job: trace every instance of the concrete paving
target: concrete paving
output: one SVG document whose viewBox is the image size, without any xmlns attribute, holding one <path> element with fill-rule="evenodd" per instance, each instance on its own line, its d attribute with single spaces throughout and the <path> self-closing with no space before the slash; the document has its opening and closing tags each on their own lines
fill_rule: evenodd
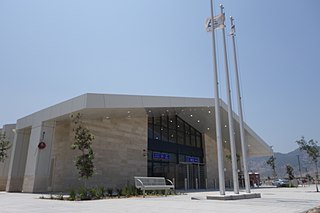
<svg viewBox="0 0 320 213">
<path fill-rule="evenodd" d="M 311 186 L 292 188 L 263 188 L 253 189 L 252 192 L 261 193 L 261 198 L 242 200 L 218 201 L 220 200 L 206 200 L 206 195 L 216 195 L 220 193 L 216 191 L 196 192 L 190 192 L 182 195 L 163 197 L 158 197 L 110 199 L 91 201 L 63 201 L 38 199 L 42 195 L 36 194 L 12 193 L 0 192 L 0 213 L 16 213 L 25 212 L 40 213 L 75 212 L 79 213 L 90 212 L 106 212 L 119 213 L 128 212 L 151 213 L 157 213 L 161 212 L 172 213 L 184 212 L 189 213 L 193 212 L 202 213 L 214 212 L 239 213 L 246 212 L 272 213 L 281 212 L 285 213 L 296 212 L 303 212 L 309 209 L 320 205 L 320 193 L 315 193 L 315 186 Z M 191 197 L 197 197 L 199 200 L 191 200 Z M 229 195 L 233 192 L 227 192 Z"/>
</svg>

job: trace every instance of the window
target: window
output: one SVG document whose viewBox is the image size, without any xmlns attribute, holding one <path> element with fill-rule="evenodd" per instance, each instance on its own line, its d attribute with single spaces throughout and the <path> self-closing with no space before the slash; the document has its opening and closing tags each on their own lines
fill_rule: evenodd
<svg viewBox="0 0 320 213">
<path fill-rule="evenodd" d="M 148 117 L 148 138 L 154 140 L 179 144 L 198 148 L 202 148 L 202 137 L 201 133 L 177 116 L 175 114 L 174 116 L 162 115 L 163 116 Z"/>
<path fill-rule="evenodd" d="M 197 132 L 196 133 L 196 147 L 198 148 L 202 148 L 202 142 L 201 133 Z"/>
<path fill-rule="evenodd" d="M 191 127 L 191 141 L 190 142 L 192 143 L 190 143 L 192 147 L 196 147 L 196 130 L 195 129 Z"/>
<path fill-rule="evenodd" d="M 148 138 L 153 139 L 154 138 L 153 135 L 153 117 L 148 117 Z"/>
<path fill-rule="evenodd" d="M 190 140 L 190 127 L 186 122 L 185 124 L 185 143 L 188 147 L 189 146 L 191 145 Z"/>
</svg>

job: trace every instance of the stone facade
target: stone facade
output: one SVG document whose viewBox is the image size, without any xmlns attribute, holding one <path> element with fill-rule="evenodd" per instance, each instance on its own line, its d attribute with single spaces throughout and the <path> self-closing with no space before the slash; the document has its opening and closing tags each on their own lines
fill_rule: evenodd
<svg viewBox="0 0 320 213">
<path fill-rule="evenodd" d="M 147 117 L 128 118 L 124 118 L 114 118 L 101 120 L 85 120 L 84 123 L 88 127 L 95 137 L 95 139 L 92 146 L 95 154 L 95 175 L 86 182 L 87 186 L 102 186 L 116 188 L 120 188 L 127 184 L 133 184 L 133 176 L 147 176 L 147 156 L 144 155 L 147 149 Z M 74 160 L 79 153 L 71 149 L 72 139 L 72 127 L 70 121 L 65 121 L 56 123 L 54 138 L 53 149 L 50 167 L 52 167 L 50 189 L 53 191 L 65 191 L 83 184 L 78 177 L 78 172 L 75 167 Z"/>
<path fill-rule="evenodd" d="M 218 174 L 217 155 L 217 148 L 216 141 L 211 137 L 207 134 L 203 134 L 204 148 L 204 152 L 207 177 L 207 187 L 210 188 L 217 188 L 218 186 Z"/>
</svg>

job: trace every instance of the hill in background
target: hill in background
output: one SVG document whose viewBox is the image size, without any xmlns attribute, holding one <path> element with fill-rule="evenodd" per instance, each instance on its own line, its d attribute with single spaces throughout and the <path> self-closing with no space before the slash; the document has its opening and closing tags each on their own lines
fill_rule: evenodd
<svg viewBox="0 0 320 213">
<path fill-rule="evenodd" d="M 274 155 L 276 159 L 275 161 L 276 169 L 277 174 L 278 178 L 285 178 L 287 177 L 286 170 L 286 165 L 288 164 L 292 166 L 294 170 L 294 173 L 295 177 L 300 177 L 298 155 L 300 159 L 301 171 L 302 176 L 306 176 L 304 175 L 309 174 L 312 176 L 315 176 L 315 170 L 316 170 L 314 165 L 311 161 L 306 153 L 301 151 L 298 149 L 295 150 L 286 154 L 275 152 Z M 268 157 L 251 157 L 248 162 L 249 170 L 253 172 L 257 172 L 260 173 L 260 177 L 263 178 L 272 177 L 272 170 L 270 166 L 266 164 L 266 161 L 270 158 Z"/>
</svg>

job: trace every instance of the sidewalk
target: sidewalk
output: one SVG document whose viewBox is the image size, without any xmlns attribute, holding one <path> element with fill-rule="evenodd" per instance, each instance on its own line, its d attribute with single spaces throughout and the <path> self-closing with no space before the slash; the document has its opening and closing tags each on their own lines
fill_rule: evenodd
<svg viewBox="0 0 320 213">
<path fill-rule="evenodd" d="M 48 200 L 38 199 L 42 195 L 36 194 L 10 193 L 0 192 L 0 213 L 14 213 L 27 212 L 38 213 L 75 212 L 79 213 L 90 212 L 104 212 L 121 213 L 125 212 L 156 213 L 164 212 L 169 213 L 191 212 L 204 213 L 213 212 L 240 213 L 249 212 L 270 213 L 283 212 L 287 213 L 292 212 L 303 212 L 309 209 L 320 205 L 320 193 L 315 193 L 315 185 L 296 188 L 263 188 L 253 189 L 252 192 L 261 193 L 261 198 L 245 200 L 224 201 L 208 200 L 204 199 L 208 195 L 219 194 L 219 192 L 193 192 L 182 195 L 163 197 L 129 198 L 117 199 L 110 199 L 91 201 L 80 201 L 76 202 L 66 201 Z M 191 197 L 196 197 L 201 200 L 191 200 Z"/>
</svg>

